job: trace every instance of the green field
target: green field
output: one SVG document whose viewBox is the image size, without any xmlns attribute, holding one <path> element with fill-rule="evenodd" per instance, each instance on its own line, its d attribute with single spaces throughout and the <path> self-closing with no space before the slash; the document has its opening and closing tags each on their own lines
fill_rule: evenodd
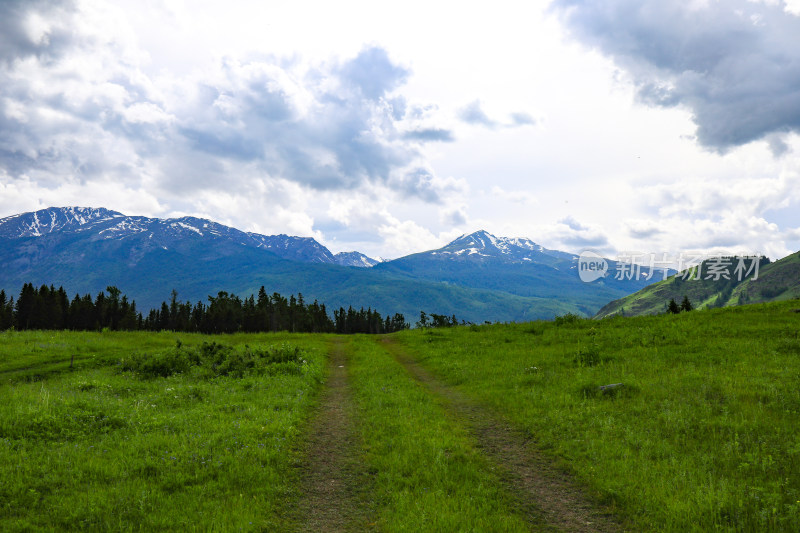
<svg viewBox="0 0 800 533">
<path fill-rule="evenodd" d="M 789 301 L 671 315 L 587 320 L 569 317 L 550 322 L 413 330 L 384 337 L 277 334 L 211 336 L 164 333 L 3 332 L 0 341 L 0 530 L 220 530 L 264 531 L 313 529 L 344 508 L 348 514 L 327 529 L 394 531 L 538 531 L 569 530 L 688 531 L 800 531 L 800 335 L 800 301 Z M 327 461 L 348 454 L 347 475 L 326 471 L 339 485 L 330 491 L 325 479 L 314 481 L 315 456 Z M 353 434 L 352 440 L 313 437 L 321 417 L 342 413 L 337 434 Z M 326 394 L 339 367 L 338 387 L 348 391 L 332 400 Z M 307 507 L 333 509 L 328 514 Z"/>
<path fill-rule="evenodd" d="M 179 374 L 160 377 L 171 368 L 182 368 L 180 352 L 189 353 L 210 338 L 181 334 L 182 349 L 176 350 L 176 335 L 136 333 L 8 332 L 0 334 L 0 497 L 0 531 L 49 530 L 244 530 L 281 528 L 285 525 L 286 507 L 297 487 L 292 477 L 292 443 L 297 440 L 323 375 L 326 339 L 310 336 L 244 335 L 215 339 L 235 347 L 239 356 L 245 353 L 244 344 L 279 351 L 288 342 L 301 348 L 305 363 L 276 363 L 221 375 L 210 367 L 193 366 Z M 122 369 L 146 358 L 159 365 L 140 365 L 142 372 Z"/>
</svg>

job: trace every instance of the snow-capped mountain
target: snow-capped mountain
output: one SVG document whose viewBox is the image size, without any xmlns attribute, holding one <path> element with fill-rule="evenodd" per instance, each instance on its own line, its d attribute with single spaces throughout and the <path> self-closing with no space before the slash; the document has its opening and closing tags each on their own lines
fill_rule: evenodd
<svg viewBox="0 0 800 533">
<path fill-rule="evenodd" d="M 126 216 L 121 213 L 102 208 L 69 207 L 47 209 L 15 215 L 0 219 L 0 239 L 21 239 L 54 234 L 69 235 L 83 235 L 92 240 L 109 239 L 124 241 L 134 239 L 141 240 L 140 249 L 158 248 L 168 250 L 185 247 L 188 241 L 205 241 L 217 247 L 240 246 L 266 250 L 282 258 L 295 261 L 365 267 L 372 266 L 378 262 L 364 256 L 365 260 L 349 261 L 336 257 L 325 247 L 312 238 L 282 235 L 268 236 L 250 232 L 245 232 L 208 220 L 189 216 L 171 219 L 163 219 L 138 216 Z"/>
<path fill-rule="evenodd" d="M 202 301 L 222 290 L 246 296 L 262 287 L 284 294 L 301 293 L 309 300 L 318 299 L 332 308 L 339 306 L 370 307 L 386 313 L 402 312 L 410 317 L 424 310 L 480 322 L 547 318 L 570 311 L 591 316 L 606 303 L 641 289 L 648 281 L 605 279 L 592 283 L 582 283 L 575 269 L 576 255 L 547 249 L 526 238 L 497 237 L 483 230 L 464 235 L 441 248 L 380 262 L 356 252 L 332 253 L 314 239 L 281 235 L 269 236 L 243 231 L 195 216 L 165 219 L 126 215 L 103 208 L 66 207 L 45 209 L 0 219 L 0 288 L 13 295 L 25 283 L 62 285 L 72 293 L 95 293 L 115 284 L 145 309 L 159 305 L 174 288 L 182 298 Z"/>
<path fill-rule="evenodd" d="M 606 278 L 593 284 L 583 283 L 577 272 L 578 255 L 548 249 L 527 238 L 498 237 L 484 230 L 461 236 L 439 249 L 418 253 L 376 265 L 372 269 L 456 286 L 501 291 L 518 296 L 570 303 L 586 314 L 616 293 L 629 294 L 648 284 L 646 279 L 622 280 Z"/>
<path fill-rule="evenodd" d="M 555 260 L 562 261 L 577 261 L 577 256 L 563 252 L 547 249 L 527 238 L 519 238 L 497 237 L 484 230 L 480 230 L 473 233 L 461 236 L 440 249 L 426 252 L 433 256 L 458 257 L 469 259 L 492 258 L 510 262 L 539 262 L 550 264 Z"/>
<path fill-rule="evenodd" d="M 63 286 L 71 295 L 94 295 L 112 285 L 117 287 L 144 311 L 157 307 L 175 290 L 182 301 L 203 302 L 223 290 L 244 297 L 257 292 L 261 286 L 284 295 L 302 293 L 307 301 L 317 300 L 331 309 L 348 306 L 370 308 L 389 314 L 398 312 L 412 318 L 425 309 L 473 321 L 547 318 L 563 312 L 581 310 L 573 304 L 520 297 L 505 292 L 454 286 L 377 269 L 383 265 L 355 251 L 335 255 L 314 240 L 283 235 L 267 236 L 245 232 L 207 220 L 193 217 L 162 219 L 126 215 L 106 209 L 72 208 L 51 208 L 0 219 L 0 287 L 8 295 L 17 294 L 23 284 Z M 371 268 L 345 268 L 342 264 L 364 266 L 375 265 Z"/>
<path fill-rule="evenodd" d="M 372 267 L 378 264 L 380 261 L 371 258 L 357 251 L 353 251 L 349 252 L 341 252 L 334 255 L 334 259 L 336 263 L 342 266 L 365 267 Z"/>
</svg>

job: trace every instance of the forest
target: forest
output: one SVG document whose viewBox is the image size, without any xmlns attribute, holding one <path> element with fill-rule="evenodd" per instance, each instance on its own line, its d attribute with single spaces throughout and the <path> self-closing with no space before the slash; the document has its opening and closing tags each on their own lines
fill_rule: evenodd
<svg viewBox="0 0 800 533">
<path fill-rule="evenodd" d="M 38 288 L 31 283 L 25 283 L 16 300 L 0 289 L 0 331 L 14 327 L 19 330 L 74 330 L 171 331 L 209 333 L 301 332 L 350 334 L 355 333 L 380 334 L 398 331 L 410 327 L 400 312 L 382 317 L 380 313 L 371 309 L 338 308 L 330 316 L 325 305 L 315 301 L 307 304 L 301 292 L 288 298 L 276 293 L 268 295 L 263 285 L 257 294 L 244 298 L 222 291 L 215 296 L 209 296 L 207 304 L 200 301 L 195 303 L 179 301 L 177 292 L 173 290 L 168 301 L 164 301 L 159 309 L 152 309 L 145 315 L 137 310 L 136 304 L 114 286 L 109 286 L 95 296 L 76 294 L 71 301 L 64 288 L 44 285 Z"/>
</svg>

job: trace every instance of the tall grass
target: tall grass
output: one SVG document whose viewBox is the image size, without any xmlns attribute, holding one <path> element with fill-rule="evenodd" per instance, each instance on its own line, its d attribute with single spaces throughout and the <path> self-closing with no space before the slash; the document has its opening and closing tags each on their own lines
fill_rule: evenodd
<svg viewBox="0 0 800 533">
<path fill-rule="evenodd" d="M 800 320 L 798 301 L 664 316 L 489 326 L 401 333 L 396 337 L 418 354 L 423 364 L 470 396 L 498 410 L 531 433 L 540 446 L 625 511 L 645 531 L 800 531 Z M 623 386 L 601 390 L 600 386 L 618 383 Z"/>
<path fill-rule="evenodd" d="M 291 448 L 300 434 L 323 375 L 324 339 L 320 337 L 279 335 L 220 336 L 215 339 L 229 355 L 229 364 L 243 371 L 215 372 L 209 367 L 193 369 L 179 361 L 185 354 L 202 353 L 206 337 L 180 334 L 181 348 L 176 348 L 176 335 L 139 333 L 8 332 L 0 334 L 0 490 L 0 531 L 49 530 L 244 530 L 285 528 L 287 523 L 284 513 L 291 499 L 299 497 L 293 480 Z M 303 354 L 291 371 L 255 372 L 247 360 L 282 351 L 290 344 Z"/>
<path fill-rule="evenodd" d="M 352 344 L 352 378 L 367 468 L 371 472 L 377 512 L 376 527 L 388 531 L 527 531 L 528 527 L 513 507 L 487 462 L 475 449 L 475 442 L 461 426 L 449 416 L 436 399 L 407 373 L 372 337 L 356 337 Z"/>
</svg>

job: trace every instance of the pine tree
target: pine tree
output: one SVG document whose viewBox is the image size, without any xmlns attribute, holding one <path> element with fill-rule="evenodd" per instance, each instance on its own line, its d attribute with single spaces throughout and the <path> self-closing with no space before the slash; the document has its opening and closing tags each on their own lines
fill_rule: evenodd
<svg viewBox="0 0 800 533">
<path fill-rule="evenodd" d="M 670 299 L 669 304 L 668 302 L 667 312 L 672 314 L 676 314 L 680 313 L 681 310 L 677 303 L 676 303 L 674 299 Z"/>
<path fill-rule="evenodd" d="M 6 294 L 4 290 L 0 290 L 0 330 L 6 330 L 10 328 L 12 323 L 11 319 L 12 317 L 7 306 L 8 305 L 7 298 Z"/>
<path fill-rule="evenodd" d="M 24 284 L 19 297 L 16 303 L 16 311 L 17 325 L 20 330 L 31 329 L 34 325 L 34 314 L 36 306 L 37 291 L 31 283 Z"/>
</svg>

